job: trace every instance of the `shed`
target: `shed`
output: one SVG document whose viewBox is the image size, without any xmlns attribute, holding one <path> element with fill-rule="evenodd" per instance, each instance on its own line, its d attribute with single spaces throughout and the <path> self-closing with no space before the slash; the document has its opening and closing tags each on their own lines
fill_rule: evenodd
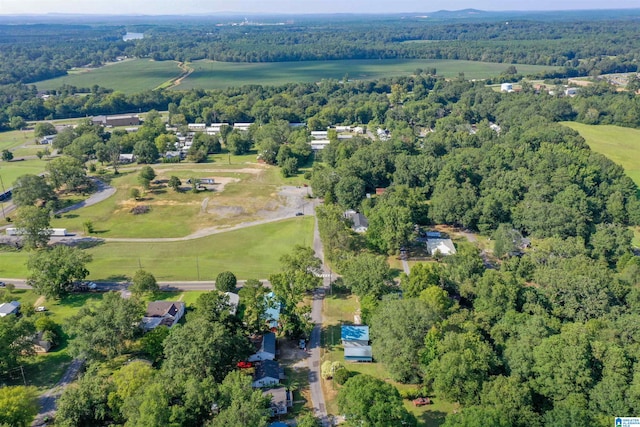
<svg viewBox="0 0 640 427">
<path fill-rule="evenodd" d="M 261 345 L 258 351 L 247 359 L 248 361 L 253 362 L 268 360 L 274 360 L 276 356 L 276 337 L 274 333 L 270 332 L 263 335 L 261 342 Z"/>
<path fill-rule="evenodd" d="M 341 337 L 343 344 L 348 341 L 355 341 L 363 344 L 364 345 L 368 345 L 369 341 L 369 326 L 361 325 L 343 325 L 341 329 Z"/>
</svg>

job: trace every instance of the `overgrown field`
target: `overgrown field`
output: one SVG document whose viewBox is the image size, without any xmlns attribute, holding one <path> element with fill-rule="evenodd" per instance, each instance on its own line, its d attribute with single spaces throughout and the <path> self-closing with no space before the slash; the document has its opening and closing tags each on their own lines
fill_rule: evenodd
<svg viewBox="0 0 640 427">
<path fill-rule="evenodd" d="M 195 71 L 175 89 L 182 90 L 196 88 L 209 89 L 250 84 L 277 85 L 292 82 L 312 82 L 324 79 L 343 79 L 346 75 L 352 80 L 372 79 L 411 74 L 418 68 L 436 68 L 438 74 L 447 77 L 454 77 L 463 71 L 466 78 L 485 78 L 499 74 L 507 69 L 510 64 L 504 64 L 455 60 L 346 60 L 257 63 L 232 63 L 203 60 L 189 64 Z M 526 65 L 517 65 L 518 72 L 525 74 L 541 71 L 550 67 Z"/>
<path fill-rule="evenodd" d="M 89 88 L 94 85 L 112 89 L 128 94 L 151 90 L 178 76 L 182 73 L 176 61 L 154 61 L 147 59 L 135 59 L 111 64 L 95 69 L 84 69 L 73 72 L 65 76 L 36 83 L 38 90 L 50 90 L 58 88 L 65 84 L 71 85 L 82 88 Z"/>
</svg>

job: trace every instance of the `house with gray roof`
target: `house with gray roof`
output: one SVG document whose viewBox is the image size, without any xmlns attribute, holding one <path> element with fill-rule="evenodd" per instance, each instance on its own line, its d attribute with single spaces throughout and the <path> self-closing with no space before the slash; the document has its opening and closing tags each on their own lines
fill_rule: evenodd
<svg viewBox="0 0 640 427">
<path fill-rule="evenodd" d="M 142 328 L 146 331 L 152 330 L 161 325 L 171 327 L 177 323 L 184 315 L 185 309 L 185 302 L 159 301 L 155 301 L 148 304 L 146 313 L 142 320 Z"/>
<path fill-rule="evenodd" d="M 254 379 L 251 385 L 255 388 L 264 388 L 274 386 L 280 384 L 280 379 L 284 377 L 283 372 L 278 362 L 271 360 L 266 360 L 257 364 L 255 368 Z"/>
<path fill-rule="evenodd" d="M 276 338 L 275 333 L 271 332 L 263 335 L 260 348 L 255 354 L 249 356 L 248 361 L 253 362 L 268 360 L 274 360 L 276 356 Z"/>
<path fill-rule="evenodd" d="M 0 317 L 5 317 L 9 315 L 15 315 L 19 314 L 19 312 L 21 304 L 17 301 L 11 301 L 13 302 L 4 303 L 0 304 Z"/>
</svg>

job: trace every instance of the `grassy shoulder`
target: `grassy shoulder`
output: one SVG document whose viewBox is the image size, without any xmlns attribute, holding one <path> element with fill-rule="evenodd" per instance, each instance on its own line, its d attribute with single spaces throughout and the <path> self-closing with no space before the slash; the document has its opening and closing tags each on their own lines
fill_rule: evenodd
<svg viewBox="0 0 640 427">
<path fill-rule="evenodd" d="M 384 365 L 378 362 L 368 363 L 352 363 L 344 362 L 344 350 L 341 344 L 341 324 L 346 323 L 353 323 L 354 317 L 359 311 L 359 303 L 354 295 L 338 293 L 326 295 L 324 302 L 324 319 L 322 337 L 322 361 L 338 361 L 343 362 L 348 370 L 355 373 L 371 375 L 395 386 L 401 391 L 415 389 L 417 386 L 398 383 L 392 380 Z M 418 420 L 418 425 L 425 427 L 434 427 L 442 425 L 447 414 L 452 413 L 459 405 L 431 396 L 432 404 L 419 407 L 414 406 L 412 401 L 405 400 L 404 404 L 407 410 L 415 415 Z M 336 400 L 337 393 L 340 386 L 331 380 L 322 380 L 326 400 L 327 410 L 330 414 L 339 415 Z"/>
</svg>

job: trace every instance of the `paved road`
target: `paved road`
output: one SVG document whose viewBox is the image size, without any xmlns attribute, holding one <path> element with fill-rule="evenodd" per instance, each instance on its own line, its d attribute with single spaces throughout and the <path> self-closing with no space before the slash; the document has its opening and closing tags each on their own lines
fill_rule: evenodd
<svg viewBox="0 0 640 427">
<path fill-rule="evenodd" d="M 314 323 L 314 327 L 311 334 L 309 347 L 310 349 L 310 357 L 308 358 L 309 374 L 309 382 L 312 402 L 316 416 L 320 418 L 323 426 L 330 426 L 327 414 L 325 400 L 321 382 L 321 333 L 323 321 L 323 301 L 326 290 L 330 287 L 331 277 L 331 272 L 324 261 L 324 255 L 321 240 L 319 234 L 316 215 L 313 246 L 316 256 L 322 260 L 323 264 L 323 287 L 315 290 L 313 296 L 311 318 Z"/>
<path fill-rule="evenodd" d="M 33 422 L 31 426 L 41 426 L 48 425 L 48 420 L 52 420 L 57 409 L 57 400 L 63 392 L 67 385 L 71 383 L 77 377 L 85 362 L 84 359 L 74 359 L 58 383 L 52 388 L 39 396 L 40 411 Z"/>
<path fill-rule="evenodd" d="M 116 189 L 93 177 L 92 180 L 96 186 L 96 192 L 91 195 L 90 197 L 85 200 L 63 209 L 56 212 L 56 214 L 61 214 L 66 213 L 70 211 L 93 205 L 103 201 L 115 194 Z"/>
</svg>

